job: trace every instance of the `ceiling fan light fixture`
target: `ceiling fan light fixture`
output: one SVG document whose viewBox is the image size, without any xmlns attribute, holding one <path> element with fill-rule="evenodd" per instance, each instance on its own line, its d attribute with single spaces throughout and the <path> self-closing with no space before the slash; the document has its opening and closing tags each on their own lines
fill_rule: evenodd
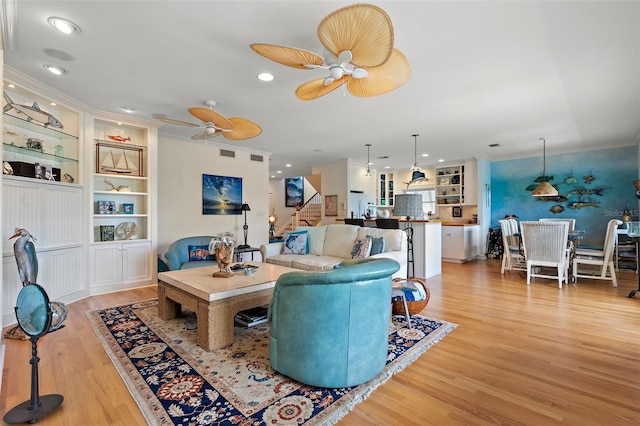
<svg viewBox="0 0 640 426">
<path fill-rule="evenodd" d="M 549 183 L 546 179 L 546 140 L 543 136 L 543 138 L 539 138 L 543 141 L 543 172 L 542 177 L 543 181 L 533 190 L 531 195 L 536 197 L 547 196 L 558 196 L 558 190 Z"/>
</svg>

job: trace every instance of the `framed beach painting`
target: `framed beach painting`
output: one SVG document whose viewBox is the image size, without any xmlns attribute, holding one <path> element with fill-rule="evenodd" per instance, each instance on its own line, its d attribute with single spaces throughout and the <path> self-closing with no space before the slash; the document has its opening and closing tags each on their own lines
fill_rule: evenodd
<svg viewBox="0 0 640 426">
<path fill-rule="evenodd" d="M 303 177 L 295 177 L 293 178 L 285 178 L 285 191 L 286 207 L 293 207 L 302 206 L 304 199 L 304 182 Z"/>
<path fill-rule="evenodd" d="M 202 174 L 202 215 L 238 215 L 242 214 L 241 210 L 242 200 L 242 178 Z"/>
</svg>

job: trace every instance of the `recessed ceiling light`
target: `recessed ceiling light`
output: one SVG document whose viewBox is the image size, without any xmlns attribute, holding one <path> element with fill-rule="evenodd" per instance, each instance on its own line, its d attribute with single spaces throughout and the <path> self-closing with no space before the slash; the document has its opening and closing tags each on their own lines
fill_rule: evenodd
<svg viewBox="0 0 640 426">
<path fill-rule="evenodd" d="M 262 81 L 268 82 L 273 80 L 274 78 L 274 76 L 270 73 L 264 72 L 257 74 L 257 78 Z"/>
<path fill-rule="evenodd" d="M 285 167 L 290 167 L 293 165 L 290 164 L 286 164 Z"/>
<path fill-rule="evenodd" d="M 428 157 L 430 155 L 428 153 L 424 153 L 420 156 L 424 157 Z"/>
<path fill-rule="evenodd" d="M 383 167 L 386 169 L 390 169 L 392 167 L 388 166 Z"/>
<path fill-rule="evenodd" d="M 438 162 L 443 162 L 446 160 L 442 159 L 438 159 Z"/>
<path fill-rule="evenodd" d="M 56 103 L 54 102 L 50 102 L 51 107 L 52 106 L 56 106 Z"/>
<path fill-rule="evenodd" d="M 66 71 L 66 70 L 60 67 L 54 65 L 46 64 L 42 66 L 44 66 L 45 70 L 46 69 L 50 72 L 55 75 L 61 75 L 67 72 Z"/>
<path fill-rule="evenodd" d="M 283 171 L 279 170 L 275 173 L 281 174 L 282 172 Z"/>
<path fill-rule="evenodd" d="M 62 18 L 56 17 L 51 17 L 47 19 L 48 23 L 61 32 L 65 34 L 80 33 L 81 31 L 77 25 L 70 21 Z"/>
<path fill-rule="evenodd" d="M 122 109 L 124 112 L 131 113 L 135 112 L 136 110 L 135 108 L 128 106 L 123 106 Z"/>
<path fill-rule="evenodd" d="M 272 175 L 271 178 L 275 178 L 275 175 Z"/>
<path fill-rule="evenodd" d="M 15 85 L 13 84 L 8 84 L 8 87 L 11 88 L 15 88 Z"/>
</svg>

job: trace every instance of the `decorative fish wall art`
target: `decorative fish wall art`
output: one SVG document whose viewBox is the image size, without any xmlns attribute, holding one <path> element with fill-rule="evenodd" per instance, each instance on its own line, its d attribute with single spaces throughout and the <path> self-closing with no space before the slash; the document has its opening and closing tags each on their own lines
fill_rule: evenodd
<svg viewBox="0 0 640 426">
<path fill-rule="evenodd" d="M 526 187 L 526 191 L 531 192 L 542 182 L 548 182 L 559 191 L 558 195 L 550 197 L 538 197 L 539 201 L 556 203 L 548 209 L 551 213 L 556 214 L 562 213 L 566 207 L 575 210 L 587 207 L 599 207 L 600 203 L 596 198 L 604 196 L 604 191 L 611 188 L 605 186 L 591 187 L 586 187 L 580 184 L 578 179 L 575 176 L 572 169 L 565 178 L 558 183 L 553 183 L 554 176 L 538 176 L 533 183 Z M 588 174 L 584 175 L 581 183 L 588 185 L 597 179 L 591 170 Z M 636 197 L 640 199 L 640 179 L 633 182 L 636 189 Z M 561 188 L 566 185 L 570 188 Z M 566 203 L 565 205 L 560 203 Z"/>
</svg>

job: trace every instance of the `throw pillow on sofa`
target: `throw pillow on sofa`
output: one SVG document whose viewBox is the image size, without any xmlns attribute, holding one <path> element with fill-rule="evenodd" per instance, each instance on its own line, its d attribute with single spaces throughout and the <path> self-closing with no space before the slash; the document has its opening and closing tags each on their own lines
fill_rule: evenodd
<svg viewBox="0 0 640 426">
<path fill-rule="evenodd" d="M 371 246 L 369 255 L 373 255 L 383 253 L 385 249 L 384 237 L 379 237 L 375 238 L 368 235 L 367 240 L 371 241 Z"/>
<path fill-rule="evenodd" d="M 209 252 L 209 245 L 189 245 L 188 247 L 189 257 L 189 261 L 201 261 L 214 260 L 214 256 Z"/>
<path fill-rule="evenodd" d="M 298 254 L 303 255 L 308 253 L 308 235 L 307 231 L 297 231 L 299 232 L 285 233 L 284 242 L 284 248 L 283 253 L 288 254 Z"/>
<path fill-rule="evenodd" d="M 363 240 L 356 240 L 353 247 L 351 254 L 351 258 L 365 258 L 369 256 L 371 249 L 371 238 L 367 238 Z"/>
</svg>

